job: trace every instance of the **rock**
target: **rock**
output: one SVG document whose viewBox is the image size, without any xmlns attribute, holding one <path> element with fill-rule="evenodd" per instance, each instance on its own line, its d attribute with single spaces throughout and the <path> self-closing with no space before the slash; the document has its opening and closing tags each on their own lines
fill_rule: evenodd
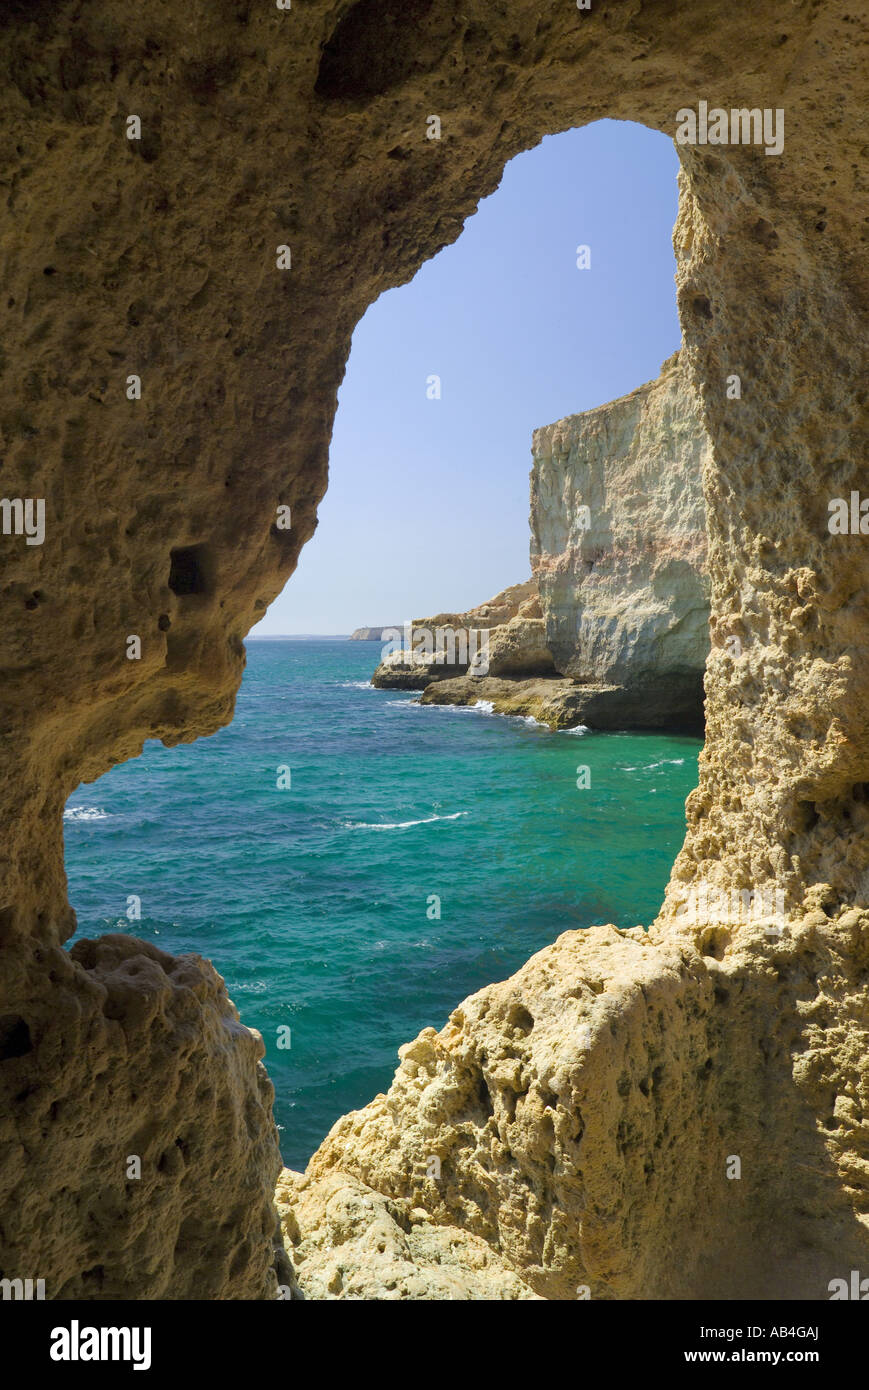
<svg viewBox="0 0 869 1390">
<path fill-rule="evenodd" d="M 420 703 L 471 706 L 481 703 L 491 704 L 495 713 L 530 716 L 553 729 L 567 729 L 582 725 L 599 730 L 678 728 L 683 731 L 701 733 L 691 711 L 668 703 L 668 689 L 663 686 L 653 693 L 624 687 L 586 684 L 561 678 L 543 679 L 510 679 L 466 676 L 429 682 L 421 696 Z"/>
<path fill-rule="evenodd" d="M 273 1089 L 262 1064 L 262 1036 L 243 1026 L 214 967 L 196 955 L 174 957 L 141 940 L 119 934 L 77 942 L 71 950 L 44 948 L 3 984 L 19 1013 L 0 1017 L 0 1061 L 4 1084 L 19 1096 L 14 1111 L 0 1112 L 0 1151 L 7 1165 L 2 1250 L 3 1276 L 45 1278 L 47 1299 L 276 1299 L 273 1187 L 281 1166 L 272 1113 Z M 55 1166 L 60 1148 L 65 1164 Z"/>
<path fill-rule="evenodd" d="M 548 645 L 558 671 L 582 683 L 618 687 L 617 711 L 599 727 L 630 726 L 636 713 L 645 727 L 703 728 L 703 674 L 709 647 L 709 594 L 702 475 L 710 444 L 699 416 L 699 402 L 677 353 L 663 366 L 660 378 L 611 403 L 534 431 L 531 489 L 532 563 L 538 583 Z"/>
<path fill-rule="evenodd" d="M 551 679 L 502 679 L 491 677 L 459 677 L 429 683 L 421 697 L 421 704 L 444 704 L 461 706 L 490 705 L 495 713 L 531 717 L 553 729 L 565 729 L 584 724 L 594 714 L 603 716 L 610 707 L 608 697 L 615 693 L 612 688 L 597 689 L 559 678 Z"/>
<path fill-rule="evenodd" d="M 829 1299 L 829 1280 L 867 1264 L 864 1107 L 869 1098 L 869 1075 L 863 1062 L 869 1029 L 861 998 L 865 969 L 847 966 L 850 940 L 828 921 L 826 933 L 798 931 L 785 947 L 744 932 L 738 949 L 727 951 L 720 933 L 706 928 L 702 952 L 675 940 L 599 926 L 564 934 L 503 983 L 488 986 L 460 1004 L 440 1033 L 429 1027 L 399 1051 L 400 1064 L 389 1091 L 337 1122 L 300 1179 L 278 1185 L 288 1243 L 305 1296 L 324 1297 L 330 1280 L 364 1298 L 382 1297 L 384 1265 L 407 1297 L 433 1297 L 429 1248 L 413 1244 L 407 1230 L 435 1230 L 465 1266 L 471 1297 L 479 1296 L 471 1238 L 484 1242 L 505 1271 L 493 1281 L 515 1297 L 509 1271 L 544 1299 Z M 825 1034 L 825 1022 L 838 1012 L 817 975 L 821 963 L 839 980 L 854 1050 L 843 1072 L 841 1042 Z M 845 1089 L 834 1115 L 821 1129 L 815 1118 L 834 1074 Z M 769 1149 L 769 1133 L 788 1133 L 792 1147 L 784 1156 Z"/>
<path fill-rule="evenodd" d="M 494 630 L 489 640 L 488 672 L 492 677 L 519 678 L 555 673 L 555 665 L 548 644 L 543 616 L 531 616 L 521 613 Z M 535 598 L 532 605 L 539 608 L 539 599 Z"/>
<path fill-rule="evenodd" d="M 539 714 L 542 693 L 488 689 L 475 693 L 455 677 L 510 679 L 525 683 L 529 678 L 556 677 L 545 721 L 554 727 L 587 722 L 597 728 L 661 728 L 700 733 L 703 729 L 703 675 L 708 649 L 709 596 L 702 472 L 710 444 L 699 419 L 697 398 L 676 353 L 663 365 L 661 377 L 614 402 L 535 431 L 531 483 L 532 563 L 535 575 L 520 604 L 517 594 L 508 610 L 504 595 L 466 614 L 419 621 L 422 628 L 445 624 L 465 629 L 489 627 L 488 660 L 473 667 L 468 662 L 407 661 L 403 653 L 393 653 L 376 669 L 375 686 L 425 690 L 436 683 L 441 688 L 424 703 L 474 703 L 476 699 L 494 700 L 496 710 Z"/>
<path fill-rule="evenodd" d="M 510 587 L 476 608 L 462 613 L 441 613 L 432 617 L 415 620 L 403 634 L 401 649 L 392 650 L 376 669 L 371 682 L 380 688 L 425 689 L 432 681 L 442 681 L 467 672 L 472 667 L 494 675 L 547 674 L 555 670 L 547 647 L 536 584 L 533 579 Z"/>
<path fill-rule="evenodd" d="M 407 1209 L 344 1172 L 332 1171 L 318 1181 L 284 1169 L 275 1194 L 287 1249 L 291 1252 L 298 1294 L 302 1299 L 425 1300 L 534 1300 L 539 1298 L 485 1240 L 466 1231 L 432 1222 L 424 1208 Z"/>
<path fill-rule="evenodd" d="M 378 642 L 382 641 L 384 632 L 397 630 L 395 628 L 381 627 L 363 627 L 355 630 L 350 636 L 348 640 L 361 641 L 374 641 Z"/>
</svg>

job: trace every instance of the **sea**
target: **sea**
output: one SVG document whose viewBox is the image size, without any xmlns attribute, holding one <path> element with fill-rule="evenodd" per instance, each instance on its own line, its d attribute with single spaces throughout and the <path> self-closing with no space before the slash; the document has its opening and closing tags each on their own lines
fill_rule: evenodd
<svg viewBox="0 0 869 1390">
<path fill-rule="evenodd" d="M 684 800 L 696 784 L 699 739 L 637 732 L 553 732 L 528 718 L 497 716 L 485 702 L 474 708 L 422 707 L 414 693 L 374 689 L 370 682 L 381 644 L 336 638 L 248 639 L 247 664 L 232 724 L 207 739 L 169 749 L 152 740 L 140 757 L 77 789 L 64 811 L 66 863 L 78 939 L 115 931 L 136 935 L 173 954 L 194 952 L 214 962 L 244 1022 L 263 1033 L 284 1163 L 302 1169 L 336 1120 L 389 1087 L 400 1047 L 428 1025 L 440 1029 L 465 996 L 508 976 L 562 933 L 605 923 L 648 926 L 658 911 L 672 863 L 684 837 Z"/>
</svg>

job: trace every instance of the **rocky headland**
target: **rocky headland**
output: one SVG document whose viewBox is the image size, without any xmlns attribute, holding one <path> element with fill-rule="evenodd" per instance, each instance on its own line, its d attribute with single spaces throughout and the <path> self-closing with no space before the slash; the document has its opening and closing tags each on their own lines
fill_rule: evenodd
<svg viewBox="0 0 869 1390">
<path fill-rule="evenodd" d="M 387 627 L 362 627 L 355 630 L 350 636 L 348 640 L 361 641 L 382 641 L 384 632 L 392 630 Z"/>
<path fill-rule="evenodd" d="M 709 584 L 702 477 L 710 446 L 694 391 L 677 352 L 663 365 L 660 378 L 611 403 L 534 431 L 531 481 L 532 579 L 467 612 L 415 620 L 402 646 L 380 663 L 372 679 L 374 686 L 423 690 L 422 703 L 471 705 L 486 700 L 497 712 L 530 714 L 552 727 L 659 728 L 700 732 L 703 726 L 703 674 L 709 647 Z M 488 661 L 447 660 L 415 647 L 419 638 L 441 626 L 463 632 L 488 631 Z"/>
</svg>

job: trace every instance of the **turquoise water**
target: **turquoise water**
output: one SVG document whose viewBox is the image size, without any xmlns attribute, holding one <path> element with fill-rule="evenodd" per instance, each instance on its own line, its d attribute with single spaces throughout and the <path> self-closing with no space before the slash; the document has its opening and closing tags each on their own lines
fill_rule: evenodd
<svg viewBox="0 0 869 1390">
<path fill-rule="evenodd" d="M 195 951 L 215 962 L 244 1021 L 264 1034 L 284 1160 L 301 1168 L 336 1119 L 389 1086 L 398 1048 L 429 1024 L 439 1028 L 464 996 L 511 973 L 564 930 L 609 922 L 628 927 L 653 920 L 684 833 L 684 800 L 697 781 L 697 739 L 649 734 L 554 734 L 527 721 L 470 710 L 417 706 L 413 694 L 376 690 L 367 685 L 381 646 L 337 639 L 251 642 L 234 724 L 208 739 L 171 749 L 149 742 L 142 756 L 75 792 L 65 814 L 67 872 L 81 937 L 126 930 L 172 953 Z M 126 920 L 128 894 L 141 898 L 141 921 Z M 577 765 L 590 768 L 591 787 L 577 788 Z M 291 788 L 276 787 L 281 766 L 290 767 Z M 290 1026 L 291 1048 L 278 1048 L 280 1026 Z"/>
</svg>

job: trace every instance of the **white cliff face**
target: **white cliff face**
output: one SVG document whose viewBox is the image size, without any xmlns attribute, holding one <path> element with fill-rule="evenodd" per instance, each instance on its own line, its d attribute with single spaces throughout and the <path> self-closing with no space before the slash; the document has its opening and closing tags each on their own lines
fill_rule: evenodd
<svg viewBox="0 0 869 1390">
<path fill-rule="evenodd" d="M 687 378 L 675 353 L 663 366 L 660 378 L 616 401 L 539 429 L 534 433 L 531 484 L 532 567 L 538 583 L 549 648 L 559 671 L 583 682 L 624 687 L 627 693 L 671 710 L 675 719 L 692 710 L 699 716 L 702 708 L 702 678 L 708 647 L 709 584 L 706 569 L 706 541 L 702 472 L 710 448 Z"/>
</svg>

